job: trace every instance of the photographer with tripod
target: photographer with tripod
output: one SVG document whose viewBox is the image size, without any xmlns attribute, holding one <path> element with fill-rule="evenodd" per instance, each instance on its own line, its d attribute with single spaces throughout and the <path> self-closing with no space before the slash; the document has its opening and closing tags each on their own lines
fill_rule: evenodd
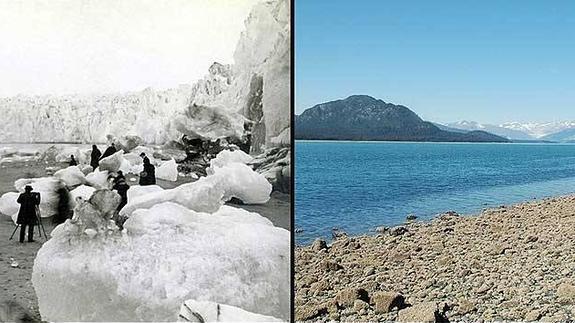
<svg viewBox="0 0 575 323">
<path fill-rule="evenodd" d="M 37 207 L 40 203 L 40 193 L 32 192 L 33 188 L 28 185 L 25 188 L 25 192 L 20 194 L 17 200 L 18 203 L 21 204 L 20 209 L 18 214 L 17 223 L 21 226 L 20 237 L 20 243 L 23 243 L 24 241 L 26 226 L 28 226 L 28 242 L 34 242 L 33 237 L 34 225 L 36 225 L 38 220 L 38 216 L 36 212 Z"/>
</svg>

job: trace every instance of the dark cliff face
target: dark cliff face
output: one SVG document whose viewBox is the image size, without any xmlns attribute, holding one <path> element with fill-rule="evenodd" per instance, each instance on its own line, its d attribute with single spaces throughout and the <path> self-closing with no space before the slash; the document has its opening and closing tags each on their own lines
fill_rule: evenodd
<svg viewBox="0 0 575 323">
<path fill-rule="evenodd" d="M 423 121 L 419 116 L 404 106 L 391 104 L 366 95 L 354 95 L 345 99 L 319 104 L 305 111 L 300 115 L 295 117 L 295 139 L 357 140 L 421 141 L 472 141 L 495 142 L 506 142 L 507 139 L 480 131 L 475 131 L 464 133 L 458 133 L 441 130 L 430 122 Z"/>
</svg>

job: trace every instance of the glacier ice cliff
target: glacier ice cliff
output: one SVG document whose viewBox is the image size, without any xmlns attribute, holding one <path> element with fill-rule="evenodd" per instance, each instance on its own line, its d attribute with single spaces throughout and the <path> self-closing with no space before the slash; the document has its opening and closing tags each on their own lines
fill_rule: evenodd
<svg viewBox="0 0 575 323">
<path fill-rule="evenodd" d="M 109 141 L 110 136 L 119 137 L 127 135 L 140 136 L 145 144 L 161 144 L 174 140 L 179 140 L 183 134 L 211 140 L 223 137 L 242 137 L 246 123 L 251 129 L 251 154 L 260 153 L 271 146 L 289 145 L 290 103 L 290 6 L 288 0 L 262 1 L 255 5 L 245 23 L 245 29 L 241 35 L 234 53 L 234 63 L 226 65 L 215 63 L 210 67 L 206 76 L 192 85 L 182 85 L 175 89 L 161 90 L 147 89 L 137 92 L 109 94 L 71 95 L 18 96 L 0 99 L 0 111 L 4 121 L 0 125 L 0 142 L 52 142 L 65 141 L 69 142 L 102 143 Z M 210 125 L 213 120 L 218 126 Z"/>
</svg>

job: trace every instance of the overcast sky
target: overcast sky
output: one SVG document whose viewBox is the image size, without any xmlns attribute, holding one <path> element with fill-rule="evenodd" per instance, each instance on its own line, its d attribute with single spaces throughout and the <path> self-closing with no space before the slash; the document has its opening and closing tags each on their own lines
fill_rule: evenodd
<svg viewBox="0 0 575 323">
<path fill-rule="evenodd" d="M 0 97 L 12 96 L 18 94 L 53 94 L 113 92 L 139 90 L 147 87 L 162 88 L 176 87 L 180 84 L 192 82 L 204 76 L 212 62 L 232 63 L 234 50 L 247 17 L 256 0 L 0 0 Z"/>
</svg>

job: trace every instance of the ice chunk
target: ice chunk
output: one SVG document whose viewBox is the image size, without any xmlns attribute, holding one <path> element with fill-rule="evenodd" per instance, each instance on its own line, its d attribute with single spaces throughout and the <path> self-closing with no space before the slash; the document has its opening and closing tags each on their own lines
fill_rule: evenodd
<svg viewBox="0 0 575 323">
<path fill-rule="evenodd" d="M 43 177 L 41 178 L 21 179 L 15 180 L 15 187 L 20 193 L 24 192 L 24 187 L 28 185 L 32 186 L 33 190 L 41 194 L 41 201 L 39 207 L 42 217 L 49 217 L 55 215 L 58 211 L 57 209 L 60 198 L 57 191 L 65 186 L 62 181 L 53 177 Z"/>
<path fill-rule="evenodd" d="M 254 159 L 253 157 L 240 150 L 230 151 L 232 150 L 223 150 L 216 155 L 216 157 L 210 160 L 210 168 L 217 167 L 221 167 L 229 164 L 235 162 L 242 163 L 246 164 L 250 162 Z"/>
<path fill-rule="evenodd" d="M 99 170 L 104 171 L 116 172 L 121 169 L 120 168 L 124 159 L 122 156 L 123 155 L 123 151 L 121 150 L 119 151 L 118 151 L 112 155 L 104 158 L 100 160 L 99 165 Z"/>
<path fill-rule="evenodd" d="M 260 221 L 261 216 L 231 207 L 225 207 L 215 214 L 196 212 L 174 203 L 161 203 L 147 210 L 139 209 L 125 222 L 125 233 L 109 229 L 80 225 L 86 217 L 97 219 L 98 211 L 87 202 L 83 208 L 76 207 L 75 218 L 55 228 L 50 239 L 40 249 L 34 262 L 32 278 L 42 319 L 48 321 L 176 321 L 181 303 L 190 299 L 226 304 L 252 312 L 288 320 L 290 315 L 290 235 L 288 231 Z M 94 229 L 98 233 L 91 239 L 85 229 Z"/>
<path fill-rule="evenodd" d="M 285 322 L 282 320 L 271 316 L 267 316 L 249 312 L 237 307 L 208 301 L 186 300 L 180 309 L 178 321 L 183 322 L 264 322 Z"/>
<path fill-rule="evenodd" d="M 137 197 L 151 193 L 159 192 L 164 190 L 164 189 L 157 185 L 147 185 L 143 186 L 137 185 L 132 185 L 128 191 L 127 190 L 127 195 L 128 201 L 130 201 Z"/>
<path fill-rule="evenodd" d="M 233 197 L 235 197 L 241 200 L 246 204 L 261 204 L 265 203 L 269 200 L 272 190 L 272 186 L 264 176 L 254 171 L 247 165 L 239 163 L 231 163 L 223 167 L 216 167 L 213 169 L 214 175 L 220 179 L 225 192 L 225 196 L 224 198 L 226 201 Z"/>
<path fill-rule="evenodd" d="M 110 186 L 110 182 L 108 181 L 109 173 L 107 170 L 103 171 L 100 171 L 98 167 L 94 171 L 86 176 L 86 180 L 88 184 L 88 185 L 92 186 L 96 188 L 107 188 Z"/>
<path fill-rule="evenodd" d="M 81 185 L 71 191 L 70 193 L 74 201 L 78 197 L 80 197 L 85 200 L 88 200 L 92 195 L 96 189 L 92 187 L 91 186 Z"/>
<path fill-rule="evenodd" d="M 12 192 L 7 192 L 0 197 L 0 213 L 9 216 L 19 211 L 19 205 L 17 202 L 20 193 Z"/>
<path fill-rule="evenodd" d="M 171 181 L 177 181 L 178 175 L 177 165 L 175 160 L 171 158 L 171 160 L 164 162 L 156 169 L 155 174 L 156 178 Z"/>
<path fill-rule="evenodd" d="M 70 166 L 66 168 L 55 172 L 54 177 L 58 178 L 64 182 L 66 186 L 71 187 L 77 186 L 86 183 L 86 179 L 84 174 L 78 166 Z"/>
<path fill-rule="evenodd" d="M 132 166 L 130 162 L 126 159 L 122 157 L 121 162 L 119 169 L 121 171 L 125 174 L 127 174 L 131 172 L 132 168 Z"/>
<path fill-rule="evenodd" d="M 93 167 L 90 165 L 85 165 L 81 164 L 79 165 L 78 166 L 80 170 L 81 170 L 84 175 L 88 175 L 89 173 L 93 172 Z"/>
<path fill-rule="evenodd" d="M 172 189 L 142 195 L 128 200 L 128 204 L 119 213 L 128 217 L 135 210 L 141 208 L 147 209 L 156 204 L 169 201 L 180 204 L 198 212 L 214 212 L 226 201 L 234 197 L 238 198 L 247 204 L 260 204 L 265 203 L 269 200 L 272 189 L 272 185 L 267 180 L 264 176 L 254 171 L 248 165 L 237 163 L 232 163 L 223 167 L 215 167 L 214 174 L 201 178 L 197 181 L 185 184 Z"/>
<path fill-rule="evenodd" d="M 143 162 L 142 158 L 137 154 L 133 152 L 131 152 L 123 155 L 123 158 L 128 161 L 131 165 L 135 165 L 142 164 Z"/>
<path fill-rule="evenodd" d="M 120 212 L 121 215 L 130 216 L 133 211 L 137 209 L 147 209 L 157 204 L 165 202 L 175 202 L 195 211 L 212 213 L 218 210 L 220 206 L 224 204 L 224 197 L 225 191 L 223 187 L 220 183 L 220 178 L 213 176 L 209 176 L 202 178 L 195 182 L 181 185 L 175 188 L 151 193 L 139 196 L 128 200 L 128 204 L 124 206 Z"/>
<path fill-rule="evenodd" d="M 0 158 L 6 157 L 10 157 L 18 153 L 18 150 L 12 147 L 0 147 Z"/>
</svg>

